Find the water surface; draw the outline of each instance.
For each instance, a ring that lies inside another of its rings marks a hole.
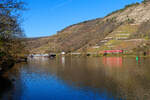
[[[149,100],[150,96],[150,58],[140,58],[137,62],[136,58],[109,57],[100,57],[102,58],[97,57],[93,58],[87,57],[60,57],[55,59],[41,58],[37,58],[29,59],[28,63],[24,64],[19,64],[15,65],[13,69],[6,73],[10,80],[12,80],[13,87],[9,88],[8,90],[3,92],[0,96],[0,100]]]

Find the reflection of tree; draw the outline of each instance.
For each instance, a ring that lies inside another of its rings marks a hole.
[[[25,86],[22,84],[24,84],[22,80],[21,73],[22,75],[22,70],[21,69],[27,64],[21,63],[23,64],[17,64],[10,70],[6,73],[4,75],[8,77],[11,81],[9,82],[12,82],[13,86],[13,88],[10,88],[8,92],[5,92],[2,94],[3,98],[6,98],[1,100],[21,100],[21,96],[23,93],[23,89],[26,88],[21,86]],[[10,99],[5,99],[8,97]],[[10,86],[9,84],[8,87]]]
[[[11,94],[11,89],[13,89],[13,87],[12,83],[9,79],[2,77],[0,77],[0,100],[11,100],[12,99]],[[5,94],[6,93],[9,95],[5,96]]]

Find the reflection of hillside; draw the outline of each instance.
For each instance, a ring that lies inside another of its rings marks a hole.
[[[93,64],[92,64],[94,60],[93,59],[91,63],[91,61],[85,58],[79,58],[65,57],[61,57],[56,59],[50,60],[51,59],[47,60],[48,59],[43,60],[39,58],[40,59],[31,59],[29,63],[30,64],[33,66],[29,68],[32,70],[33,67],[33,72],[36,72],[34,68],[40,72],[37,73],[45,74],[49,76],[54,75],[60,80],[74,88],[88,88],[86,87],[93,88],[99,88],[96,90],[101,90],[98,92],[102,92],[102,93],[108,89],[109,92],[112,93],[116,93],[116,91],[114,87],[116,87],[116,85],[111,78],[105,76],[105,74],[104,70],[101,70],[97,67],[99,67],[100,63],[96,63],[99,59],[96,60],[94,64],[96,64],[93,66]],[[109,84],[105,84],[106,81],[111,81],[111,85]],[[93,67],[92,69],[92,65]]]
[[[121,98],[125,97],[128,100],[145,100],[142,98],[148,98],[150,97],[149,92],[150,94],[150,77],[149,79],[150,74],[149,59],[140,59],[140,63],[138,64],[136,63],[136,59],[134,58],[122,58],[118,57],[118,58],[114,57],[110,58],[111,57],[105,58],[100,58],[68,57],[58,57],[60,58],[52,59],[42,58],[34,59],[30,59],[28,63],[29,64],[24,64],[23,67],[17,66],[19,67],[14,67],[10,75],[18,78],[16,80],[17,86],[21,88],[16,90],[12,89],[12,90],[15,94],[20,93],[21,96],[26,89],[26,87],[22,87],[22,85],[26,86],[30,86],[35,83],[35,81],[41,85],[39,86],[43,86],[40,82],[40,81],[45,82],[47,82],[46,87],[50,88],[49,83],[53,78],[51,77],[57,77],[56,80],[61,81],[61,83],[65,83],[66,86],[70,86],[73,88],[81,90],[83,89],[87,90],[90,88],[99,93],[106,92],[113,95],[114,96],[121,96]],[[33,90],[30,87],[31,91]]]
[[[34,62],[30,63],[28,63],[37,67],[34,67],[33,66],[33,71],[35,71],[35,68],[38,70],[41,70],[41,73],[47,73],[47,75],[51,75],[51,74],[55,75],[59,79],[69,85],[75,88],[85,88],[87,87],[96,89],[103,92],[103,91],[107,91],[111,93],[115,96],[121,95],[121,97],[125,97],[129,100],[137,100],[137,98],[141,100],[143,100],[144,96],[144,94],[150,93],[149,88],[150,87],[149,82],[150,84],[149,71],[149,62],[148,58],[147,60],[140,59],[140,64],[137,65],[136,60],[131,58],[111,57],[105,58],[107,57],[101,58],[88,58],[65,57],[61,58],[58,58],[54,60],[38,60],[37,62],[33,61]],[[150,95],[147,95],[148,98]]]
[[[57,68],[57,76],[66,83],[74,87],[79,88],[87,88],[85,87],[93,88],[97,90],[99,90],[99,92],[103,92],[105,91],[109,92],[113,95],[116,96],[118,93],[117,88],[117,84],[113,78],[106,75],[105,70],[106,69],[103,69],[100,63],[101,63],[100,59],[88,59],[84,58],[79,59],[73,58],[66,58],[65,67],[63,67],[60,65],[61,66]]]
[[[111,68],[108,67],[103,67],[102,63],[104,58],[98,59],[100,58],[84,58],[76,59],[74,58],[70,59],[66,58],[65,67],[63,67],[60,65],[58,66],[61,66],[57,68],[57,76],[63,80],[68,84],[74,87],[83,88],[83,87],[87,87],[96,88],[101,91],[106,90],[110,92],[114,95],[121,95],[121,97],[129,98],[127,99],[130,100],[136,100],[138,99],[143,100],[145,94],[150,93],[149,89],[145,89],[148,88],[150,86],[149,83],[150,83],[149,72],[148,68],[149,62],[146,63],[148,64],[144,64],[145,62],[140,62],[143,63],[143,66],[142,68],[135,67],[136,61],[133,60],[135,59],[125,59],[123,63],[123,61],[122,58],[116,58],[106,59],[107,61],[108,62],[113,59],[113,61],[107,65],[107,63],[103,65],[108,66],[111,64],[113,64]],[[147,97],[150,97],[150,95],[147,95]]]

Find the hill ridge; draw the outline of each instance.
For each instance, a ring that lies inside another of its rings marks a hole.
[[[130,5],[126,6],[125,8],[112,13],[107,16],[103,18],[97,18],[93,20],[86,21],[69,26],[58,32],[56,35],[48,37],[36,39],[31,39],[26,42],[28,46],[27,48],[31,50],[32,53],[40,53],[59,52],[63,52],[61,51],[70,52],[96,52],[98,53],[104,50],[117,49],[121,49],[125,50],[129,52],[133,52],[138,50],[140,48],[143,50],[148,47],[149,47],[148,42],[149,42],[150,32],[149,28],[150,26],[150,4],[149,0],[147,1],[143,1],[141,4],[137,3]],[[146,45],[146,47],[142,47],[143,45]],[[141,44],[142,46],[140,47],[139,47]]]

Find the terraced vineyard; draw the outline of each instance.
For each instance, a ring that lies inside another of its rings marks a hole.
[[[119,49],[124,50],[128,52],[145,52],[143,51],[149,52],[149,48],[150,48],[149,44],[150,32],[150,2],[148,1],[144,1],[140,4],[138,3],[126,6],[125,8],[112,13],[105,17],[83,22],[78,24],[72,25],[60,31],[55,35],[53,36],[40,38],[32,39],[28,39],[24,42],[29,46],[26,48],[30,49],[29,48],[31,49],[31,53],[47,53],[54,52],[59,53],[63,51],[68,52],[66,53],[73,52],[88,52],[99,53],[103,51],[104,50],[114,50]]]

